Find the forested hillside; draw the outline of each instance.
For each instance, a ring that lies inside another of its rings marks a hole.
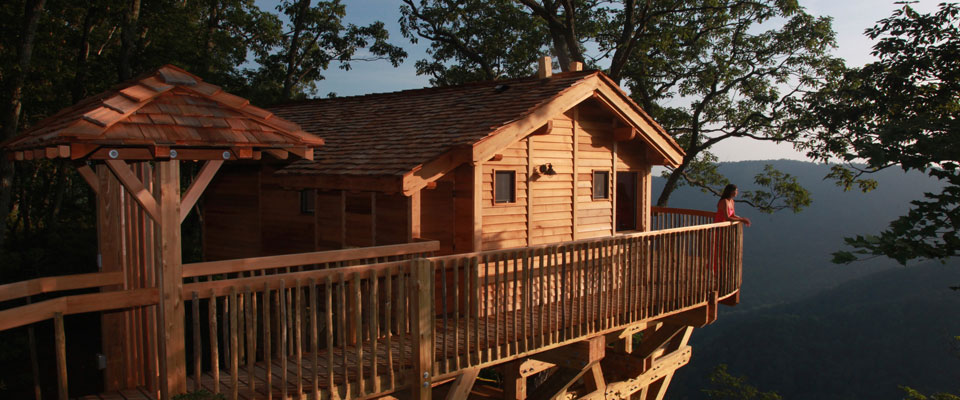
[[[840,248],[844,236],[877,232],[909,206],[908,201],[938,187],[936,182],[921,174],[907,174],[891,169],[878,175],[879,189],[869,193],[845,192],[823,179],[827,166],[791,161],[774,161],[777,168],[794,175],[812,192],[813,204],[800,214],[778,213],[771,215],[759,214],[740,204],[737,213],[750,217],[755,224],[745,230],[744,279],[741,305],[721,308],[719,321],[705,328],[696,330],[692,339],[694,354],[689,366],[679,370],[667,397],[674,399],[696,399],[705,397],[699,390],[708,386],[708,375],[718,364],[727,363],[732,374],[746,376],[750,384],[764,391],[776,391],[786,399],[902,399],[898,385],[910,386],[929,394],[936,391],[960,392],[960,355],[952,337],[960,334],[960,319],[952,318],[960,308],[960,293],[948,287],[960,284],[960,262],[932,263],[902,267],[885,259],[874,259],[849,265],[831,264],[830,253]],[[714,197],[686,188],[676,196],[670,206],[706,209],[714,206]],[[752,178],[744,171],[755,171],[762,162],[723,163],[721,170],[742,188],[749,189]]]

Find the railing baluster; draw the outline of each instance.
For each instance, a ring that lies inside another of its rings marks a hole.
[[[271,316],[271,312],[273,305],[273,294],[269,283],[264,283],[263,306],[263,346],[265,370],[265,389],[268,399],[272,399],[273,394],[272,379],[272,366],[273,362],[272,355],[271,329],[273,325]]]
[[[495,255],[494,266],[495,293],[494,298],[495,304],[494,308],[495,312],[493,316],[495,320],[496,354],[498,359],[504,356],[501,345],[501,342],[506,343],[506,335],[503,336],[503,341],[501,341],[500,331],[501,332],[500,316],[505,314],[502,304],[504,303],[503,299],[504,295],[501,291],[500,278],[500,266],[503,259],[503,253]]]
[[[452,260],[451,264],[453,271],[453,330],[454,334],[453,343],[453,363],[456,370],[461,369],[460,350],[460,315],[460,308],[459,304],[461,298],[459,285],[460,265],[463,261],[462,257]],[[446,334],[444,340],[444,356],[446,357]],[[443,322],[445,326],[444,331],[446,333],[446,317]],[[444,296],[446,299],[446,292]]]
[[[231,390],[231,400],[237,400],[239,396],[239,380],[238,371],[239,367],[238,338],[238,320],[237,291],[235,286],[231,286],[228,303],[230,310],[230,314],[229,318],[230,322],[230,368]]]
[[[324,282],[324,295],[325,301],[324,305],[325,323],[325,333],[327,356],[327,383],[331,399],[337,397],[337,393],[334,381],[334,328],[332,314],[332,279],[330,275],[326,275]]]
[[[350,286],[353,293],[353,302],[354,306],[353,321],[355,328],[356,340],[355,345],[356,367],[356,375],[358,386],[358,396],[362,396],[366,393],[364,376],[363,371],[363,340],[362,317],[362,308],[361,281],[362,277],[359,272],[355,272],[352,276],[352,281]]]
[[[387,372],[390,390],[395,389],[395,377],[393,359],[392,334],[392,307],[393,303],[392,290],[394,273],[392,269],[388,269],[385,274],[384,289],[384,296],[386,300],[384,313],[385,317],[385,336]]]
[[[58,400],[68,400],[68,381],[66,361],[66,351],[63,314],[57,311],[54,316],[55,349],[57,361],[57,373],[58,395]]]
[[[199,297],[197,292],[193,292],[191,298],[192,317],[193,343],[194,379],[194,384],[193,391],[199,391],[202,387],[202,383],[201,379],[202,375],[201,369],[202,361],[202,352],[201,337],[199,315]]]
[[[218,331],[217,320],[217,298],[215,290],[211,288],[211,294],[208,305],[209,338],[210,344],[211,375],[213,380],[213,386],[212,390],[214,394],[219,394],[220,390],[219,357],[218,352],[219,344],[217,338]]]
[[[308,279],[309,291],[309,306],[306,308],[309,316],[310,332],[310,350],[312,354],[311,376],[313,399],[320,399],[319,384],[320,375],[319,356],[318,329],[318,312],[319,302],[317,296],[317,281],[313,278]]]
[[[245,318],[246,326],[246,351],[247,363],[248,389],[250,398],[255,397],[255,373],[256,349],[256,343],[253,336],[253,332],[255,331],[254,310],[255,297],[251,293],[251,288],[247,285],[244,289]]]
[[[370,281],[369,285],[370,293],[370,308],[368,312],[370,319],[371,361],[371,372],[370,374],[373,385],[373,393],[379,393],[381,389],[378,374],[378,346],[379,330],[378,283],[378,274],[376,269],[371,269],[370,274]]]
[[[297,379],[296,388],[296,396],[300,397],[303,393],[303,385],[302,352],[303,348],[302,337],[302,283],[300,279],[296,279],[293,296],[295,304],[293,309],[294,325],[294,331],[292,337],[292,341],[295,348],[296,372]]]
[[[280,356],[281,377],[280,382],[282,399],[288,399],[288,371],[287,356],[289,353],[287,333],[288,335],[288,322],[289,297],[286,288],[284,279],[281,279],[278,294],[279,310],[277,318],[280,326],[279,333],[279,341],[278,352]]]
[[[347,307],[346,309],[347,300],[345,274],[341,272],[338,274],[340,283],[338,287],[337,292],[341,307],[342,312],[338,313],[340,316],[340,324],[339,337],[341,348],[343,380],[343,398],[350,398],[352,393],[350,389],[349,372],[347,349],[348,341],[346,336],[347,328]]]
[[[471,277],[472,284],[471,299],[473,300],[472,315],[473,321],[474,347],[476,355],[476,362],[471,365],[475,365],[480,363],[480,341],[479,328],[479,306],[480,294],[478,268],[478,258],[475,256],[471,258],[469,265],[469,273]]]
[[[444,372],[449,372],[450,368],[448,350],[448,292],[447,269],[449,265],[446,261],[438,261],[441,277],[441,299],[442,329],[439,334],[443,337],[440,340],[442,349],[441,353],[442,361],[441,365]],[[454,295],[454,302],[458,301],[455,293]],[[452,274],[456,275],[456,269]],[[453,319],[456,320],[456,314]],[[455,369],[459,369],[458,365]],[[456,349],[456,344],[454,348]]]

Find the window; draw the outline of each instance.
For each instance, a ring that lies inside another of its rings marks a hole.
[[[609,199],[609,171],[593,171],[593,199]]]
[[[495,171],[495,180],[494,195],[495,203],[516,203],[516,175],[515,171]]]
[[[316,197],[315,193],[313,189],[304,189],[300,191],[300,210],[301,214],[314,214]]]

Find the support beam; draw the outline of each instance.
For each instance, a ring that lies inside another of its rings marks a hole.
[[[467,398],[477,378],[481,368],[475,367],[467,369],[459,376],[456,379],[453,383],[446,397],[446,400],[458,400]]]
[[[432,379],[434,342],[433,337],[434,332],[431,321],[431,304],[433,300],[433,292],[434,280],[431,262],[425,259],[416,259],[411,266],[411,273],[413,282],[411,302],[411,320],[413,356],[413,372],[410,376],[411,393],[413,399],[428,400],[432,399]]]
[[[76,168],[79,174],[84,180],[91,188],[95,194],[99,194],[99,180],[96,173],[88,165],[84,163],[76,164]]]
[[[224,162],[224,160],[210,160],[205,162],[200,171],[183,196],[180,207],[180,223],[184,221],[210,182]]]
[[[416,190],[408,199],[408,212],[407,212],[409,231],[408,242],[413,242],[414,239],[421,237],[421,190]]]
[[[157,232],[155,236],[158,260],[157,265],[158,286],[160,290],[160,297],[158,317],[158,334],[161,339],[159,356],[160,366],[161,397],[173,396],[187,392],[186,375],[184,324],[184,307],[182,299],[182,271],[180,221],[180,165],[178,160],[157,161],[156,170],[157,183],[155,189],[158,193],[160,217],[155,225]]]
[[[591,392],[599,392],[601,393],[605,391],[606,385],[600,363],[595,363],[591,369],[584,376],[584,383],[588,389],[592,389]]]
[[[531,394],[530,400],[552,400],[560,398],[565,391],[594,367],[598,361],[594,361],[581,368],[577,369],[565,367],[558,367],[558,370]]]
[[[159,208],[155,198],[146,190],[143,184],[132,171],[125,161],[119,160],[105,160],[106,165],[110,168],[124,187],[143,208],[147,213],[155,222],[159,222],[161,218]],[[179,198],[176,200],[179,206]],[[177,191],[179,196],[179,185]]]
[[[569,345],[533,355],[530,358],[540,361],[551,363],[561,367],[578,369],[584,366],[600,360],[605,356],[606,341],[603,336],[599,336],[593,338],[574,343]]]
[[[656,351],[664,346],[671,340],[679,334],[685,331],[686,326],[669,325],[665,324],[656,330],[650,329],[644,331],[643,338],[639,345],[634,350],[633,354],[642,359],[648,357]]]

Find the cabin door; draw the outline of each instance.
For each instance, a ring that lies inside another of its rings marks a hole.
[[[638,172],[617,172],[616,181],[616,231],[637,230],[638,194],[637,188],[638,186]]]

